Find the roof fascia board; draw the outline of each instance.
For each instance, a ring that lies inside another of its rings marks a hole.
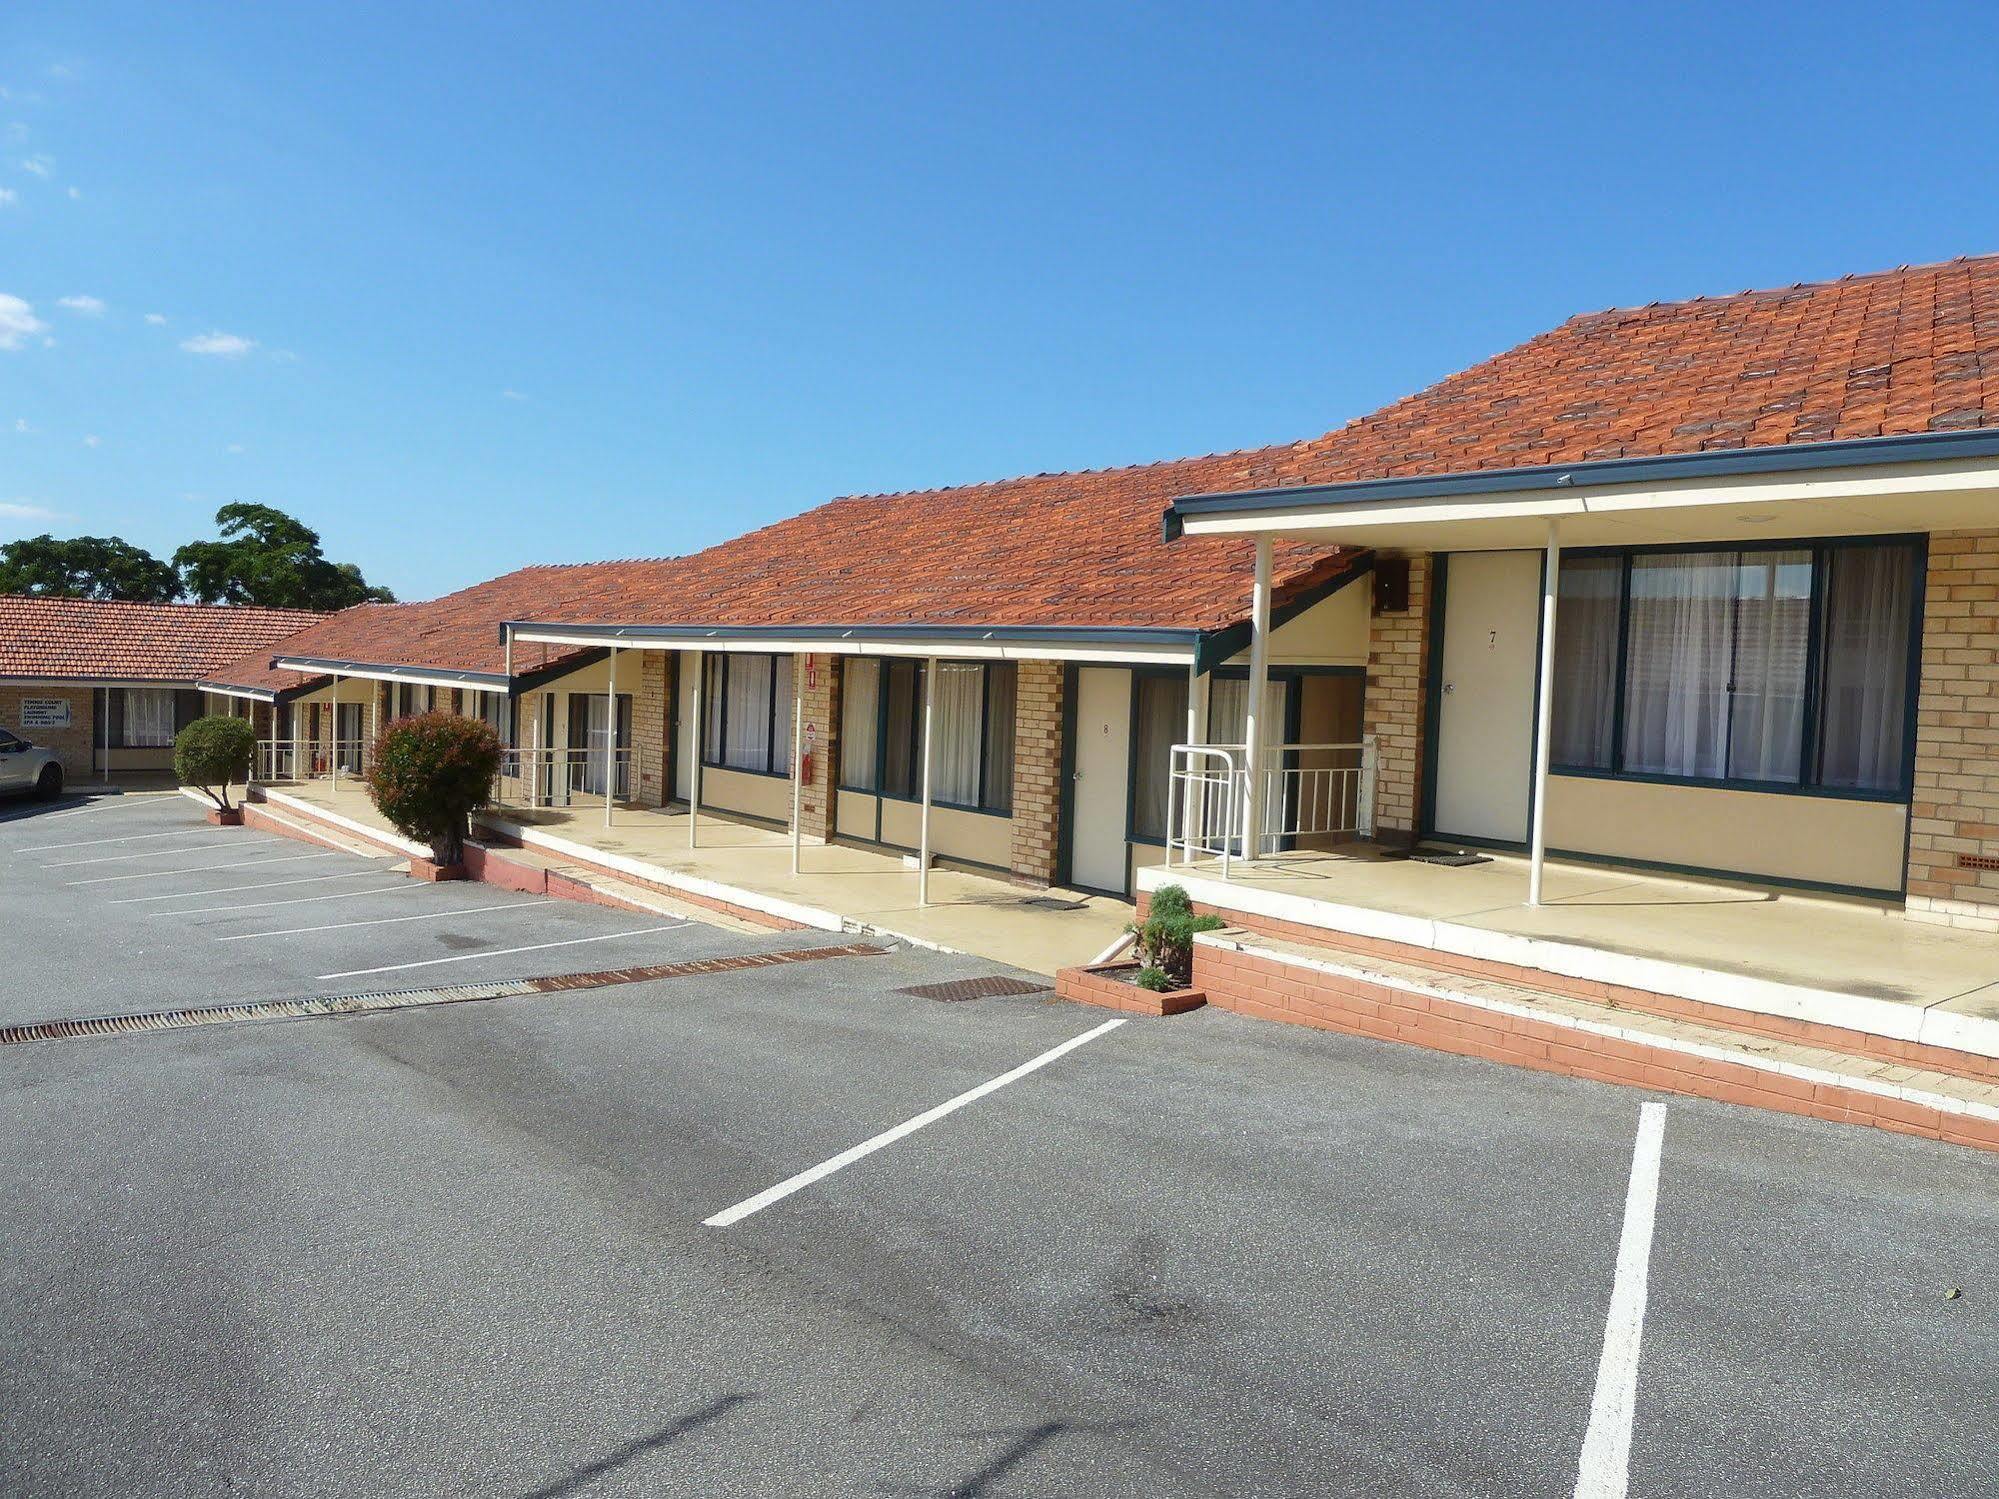
[[[279,656],[272,663],[275,668],[311,673],[426,685],[441,685],[487,691],[505,691],[510,683],[505,673],[496,673],[411,667],[313,657]]]
[[[199,690],[205,693],[266,703],[275,703],[281,699],[276,689],[260,689],[228,685],[207,681],[196,684]]]
[[[201,686],[198,680],[190,678],[115,676],[54,676],[0,675],[0,685],[17,686],[80,687],[142,687],[178,690],[194,690]]]
[[[606,647],[702,650],[755,653],[819,652],[849,655],[913,657],[942,656],[977,659],[1052,659],[1090,661],[1161,661],[1186,665],[1194,659],[1202,633],[1196,630],[1140,627],[1127,628],[878,626],[874,627],[715,627],[559,624],[511,621],[506,627],[519,642]]]
[[[1839,493],[1887,493],[1989,486],[1999,481],[1999,428],[1966,431],[1524,467],[1176,497],[1165,512],[1165,534],[1216,534],[1271,529],[1269,519],[1302,526],[1304,513],[1324,512],[1330,524],[1381,524],[1467,513],[1483,498],[1490,514],[1521,515],[1575,513],[1580,509],[1651,508],[1669,501],[1686,504],[1739,502],[1748,488],[1764,499]]]

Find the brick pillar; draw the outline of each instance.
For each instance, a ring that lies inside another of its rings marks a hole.
[[[811,773],[802,790],[800,823],[803,836],[826,841],[833,835],[837,789],[838,745],[842,657],[798,654],[793,662],[794,682],[803,702],[806,732],[813,759]]]
[[[1377,613],[1372,617],[1364,710],[1364,732],[1376,739],[1378,762],[1375,807],[1377,837],[1387,842],[1407,843],[1415,840],[1419,822],[1429,654],[1428,599],[1432,560],[1427,554],[1411,556],[1407,610],[1396,613]]]
[[[636,801],[642,806],[661,807],[666,803],[669,783],[669,734],[668,671],[667,652],[654,650],[635,651],[639,677],[633,693],[633,754],[636,767]],[[626,661],[620,657],[621,676]]]
[[[1907,913],[1913,920],[1999,932],[1999,779],[1992,775],[1992,759],[1999,744],[1999,561],[1999,532],[1938,533],[1929,537],[1907,876]]]
[[[1042,887],[1054,882],[1059,854],[1064,668],[1060,662],[1035,660],[1018,663],[1012,804],[1011,871],[1016,878]]]

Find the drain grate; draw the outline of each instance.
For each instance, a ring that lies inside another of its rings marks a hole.
[[[991,975],[938,983],[905,987],[897,991],[911,996],[949,1003],[991,997],[1024,995],[1049,992],[1049,984],[1025,981],[1002,975]]]
[[[375,1012],[546,993],[586,990],[622,984],[826,959],[883,955],[886,949],[873,944],[854,943],[482,984],[177,1009],[138,1014],[49,1021],[0,1027],[0,1045],[141,1033],[236,1022]]]

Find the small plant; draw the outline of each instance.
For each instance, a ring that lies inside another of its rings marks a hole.
[[[228,793],[231,783],[247,783],[257,751],[254,724],[240,717],[206,716],[191,722],[176,735],[174,743],[174,770],[181,785],[194,787],[211,800],[220,812],[232,811]]]
[[[1194,915],[1187,892],[1179,885],[1166,885],[1153,892],[1146,919],[1129,926],[1142,967],[1135,981],[1141,987],[1158,990],[1189,987],[1191,980],[1193,938],[1196,934],[1221,928],[1225,923],[1215,915]],[[1147,981],[1150,974],[1158,974],[1158,981]]]
[[[482,721],[437,710],[390,723],[375,742],[368,782],[373,802],[393,826],[406,836],[429,843],[435,864],[445,868],[462,864],[470,814],[486,804],[503,749],[492,728]]]
[[[1140,969],[1135,976],[1133,981],[1137,987],[1154,992],[1165,992],[1175,987],[1172,980],[1162,968],[1148,965]]]

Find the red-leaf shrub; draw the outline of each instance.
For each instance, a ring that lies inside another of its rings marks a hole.
[[[449,866],[463,863],[463,843],[469,832],[469,814],[485,805],[502,757],[502,747],[492,728],[484,722],[440,710],[391,722],[375,742],[368,782],[375,805],[400,833],[430,844],[435,864]]]

